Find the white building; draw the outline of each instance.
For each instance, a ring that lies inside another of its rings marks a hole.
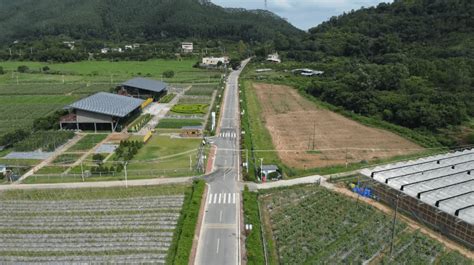
[[[123,53],[124,52],[122,48],[112,48],[111,51],[114,52]]]
[[[191,42],[182,42],[181,44],[181,48],[182,52],[187,53],[192,53],[194,49],[193,43]]]
[[[222,65],[228,64],[229,62],[229,58],[227,57],[206,57],[202,58],[202,64],[208,66],[215,66],[219,65],[219,61]]]
[[[265,59],[269,62],[277,63],[281,63],[281,60],[278,53],[276,53],[268,55],[267,59]]]
[[[65,41],[62,43],[72,50],[76,49],[75,48],[75,41]]]
[[[111,50],[108,48],[102,48],[101,51],[102,54],[106,54]]]

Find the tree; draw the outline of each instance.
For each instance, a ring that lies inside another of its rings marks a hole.
[[[24,65],[20,65],[22,66],[18,66],[17,71],[21,73],[25,73],[29,71],[29,67]]]
[[[6,74],[5,73],[4,68],[0,66],[0,75]]]
[[[43,72],[47,72],[51,70],[50,69],[48,66],[44,66],[42,69]]]
[[[97,164],[99,168],[103,165],[103,162],[105,158],[102,154],[94,154],[92,158],[94,162],[95,163]]]
[[[236,70],[240,68],[241,63],[239,59],[237,58],[231,58],[229,64],[230,62],[230,67],[231,65],[232,69]]]
[[[241,39],[238,44],[238,52],[241,57],[242,58],[246,57],[247,53],[247,46]]]
[[[163,72],[163,77],[168,78],[173,78],[175,76],[175,72],[171,70],[170,70]]]

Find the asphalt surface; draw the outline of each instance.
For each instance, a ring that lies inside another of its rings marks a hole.
[[[223,265],[240,264],[241,259],[240,238],[240,221],[241,195],[239,182],[240,172],[239,142],[240,120],[238,80],[241,70],[231,72],[228,78],[224,101],[222,116],[219,125],[221,133],[214,140],[217,150],[215,164],[215,172],[206,178],[209,187],[201,231],[195,263],[201,265]],[[241,69],[243,69],[248,61],[244,61]]]

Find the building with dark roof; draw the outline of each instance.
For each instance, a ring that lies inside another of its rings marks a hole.
[[[66,107],[66,108],[70,110],[70,114],[61,118],[60,123],[61,129],[94,130],[110,130],[114,131],[121,130],[124,124],[141,113],[141,107],[145,100],[103,92],[98,93],[78,101]]]
[[[135,78],[125,82],[120,85],[119,90],[119,94],[129,96],[145,99],[150,98],[157,100],[167,93],[168,88],[168,84],[164,82],[150,79],[142,78]]]

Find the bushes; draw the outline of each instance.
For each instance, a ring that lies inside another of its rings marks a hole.
[[[175,105],[171,110],[173,112],[183,114],[206,114],[207,110],[208,104],[177,104],[179,105]]]
[[[205,187],[205,183],[202,179],[194,182],[191,190],[186,192],[183,206],[181,213],[169,251],[166,264],[176,264],[183,265],[188,264],[196,228],[203,194]]]
[[[24,65],[20,65],[22,66],[18,66],[17,71],[21,73],[25,73],[29,71],[29,67]]]
[[[159,100],[159,103],[168,103],[170,102],[175,98],[176,94],[172,93],[170,94],[168,94],[163,97]]]
[[[129,127],[128,132],[137,132],[141,130],[152,118],[153,117],[149,114],[146,114],[141,116],[132,123]]]
[[[171,70],[170,70],[163,72],[163,77],[168,78],[173,78],[175,76],[175,72]]]
[[[10,146],[22,141],[27,138],[30,134],[30,133],[22,129],[16,129],[15,131],[8,133],[4,134],[0,139],[0,146]]]
[[[135,155],[137,154],[139,149],[143,147],[143,143],[138,141],[121,141],[119,147],[116,149],[115,154],[115,160],[119,160],[128,161],[132,160]]]
[[[265,264],[265,259],[262,239],[261,232],[261,226],[259,210],[258,197],[258,193],[249,192],[247,186],[243,193],[244,215],[245,224],[252,224],[253,228],[249,233],[246,238],[245,242],[247,253],[247,264],[252,265],[256,265]]]

